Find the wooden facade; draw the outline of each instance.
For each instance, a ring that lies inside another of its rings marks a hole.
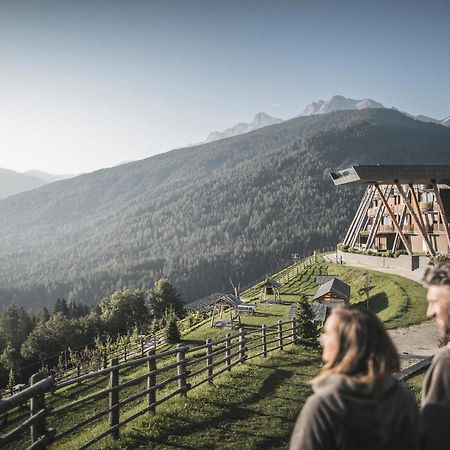
[[[450,253],[450,237],[448,220],[450,213],[450,166],[354,166],[348,169],[330,174],[336,184],[363,184],[367,186],[360,205],[343,241],[345,245],[363,250],[384,251],[390,250],[394,253],[398,250],[404,250],[409,254],[426,253],[431,255]]]

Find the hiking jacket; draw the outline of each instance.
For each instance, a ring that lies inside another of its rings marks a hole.
[[[312,385],[314,394],[308,398],[298,417],[290,442],[290,450],[418,450],[419,440],[419,412],[414,395],[400,382],[390,375],[371,392],[367,392],[366,385],[341,374],[333,374]]]
[[[443,348],[436,353],[424,379],[422,390],[421,433],[421,448],[424,450],[433,450],[450,449],[450,344]]]

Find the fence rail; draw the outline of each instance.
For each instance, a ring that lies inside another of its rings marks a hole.
[[[0,447],[19,439],[24,439],[24,433],[31,429],[31,448],[46,448],[53,443],[62,442],[89,426],[103,425],[107,427],[94,436],[90,436],[80,445],[81,449],[87,448],[109,435],[117,440],[124,425],[146,413],[154,414],[159,406],[176,396],[186,396],[188,392],[206,383],[211,384],[216,377],[230,370],[236,365],[259,356],[267,357],[269,353],[278,350],[282,351],[286,346],[295,342],[296,324],[295,319],[270,326],[263,325],[258,331],[247,332],[243,327],[236,333],[215,340],[207,339],[204,345],[192,346],[181,344],[175,348],[157,354],[154,348],[148,350],[147,355],[133,360],[122,362],[116,357],[110,359],[108,367],[67,380],[58,382],[51,376],[43,379],[39,374],[33,375],[31,386],[5,400],[0,400],[0,419],[14,414],[17,409],[29,406],[30,416],[20,421],[9,428],[0,438]],[[76,409],[89,406],[93,407],[88,417],[71,424],[63,430],[62,422],[57,419],[62,414],[76,414]],[[144,369],[145,373],[130,377],[129,370],[138,368]],[[101,398],[108,399],[108,404],[90,403]],[[78,398],[73,398],[73,389],[78,389]],[[136,386],[135,392],[124,391]],[[141,402],[130,409],[130,405],[137,401]],[[62,402],[61,398],[66,399],[64,404],[55,405]]]

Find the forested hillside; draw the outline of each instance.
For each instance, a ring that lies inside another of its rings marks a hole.
[[[297,118],[243,135],[189,148],[176,150],[143,160],[69,179],[0,201],[0,303],[14,302],[26,306],[53,305],[57,298],[94,303],[121,286],[149,287],[162,276],[168,277],[188,301],[229,287],[229,277],[244,284],[276,268],[294,252],[305,253],[315,248],[333,245],[342,237],[360,200],[360,190],[335,187],[328,177],[329,170],[355,163],[450,163],[450,128],[413,120],[395,110],[342,111],[323,115]]]

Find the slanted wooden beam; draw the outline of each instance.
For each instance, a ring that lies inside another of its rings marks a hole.
[[[432,184],[436,199],[438,205],[439,213],[440,215],[446,231],[447,238],[449,249],[450,247],[450,238],[449,225],[448,221],[439,191],[436,182],[432,182]]]
[[[384,204],[379,206],[375,219],[374,224],[374,226],[370,232],[369,236],[367,241],[366,248],[367,249],[371,247],[376,236],[377,231],[378,231],[385,208]],[[390,188],[389,184],[385,189],[384,194],[385,196]]]
[[[363,207],[360,211],[359,217],[357,223],[350,240],[350,246],[354,246],[357,240],[364,223],[364,219],[366,218],[368,210],[374,195],[374,191],[372,187],[371,192],[367,191],[367,195],[365,199],[363,199],[362,204],[363,202]]]
[[[419,218],[423,227],[425,228],[425,224],[423,218],[420,208],[416,192],[414,188],[413,184],[410,183],[409,186],[411,190],[413,202],[416,209],[418,213]]]
[[[436,253],[429,239],[428,233],[425,228],[422,224],[408,199],[403,188],[397,180],[395,184],[411,216],[415,222],[420,231],[421,235],[425,242],[431,255],[434,256]]]
[[[369,205],[372,200],[375,191],[372,186],[368,186],[364,194],[353,220],[345,237],[343,243],[346,245],[351,245],[355,235],[358,235],[354,232],[360,223],[362,217],[364,217],[364,209],[367,211]]]
[[[403,229],[407,209],[405,204],[402,209],[399,225]],[[398,233],[396,233],[393,244],[392,251],[394,253],[396,252],[398,245],[399,240],[399,236]]]
[[[412,252],[410,244],[405,236],[402,231],[391,209],[381,191],[378,185],[379,184],[374,184],[375,188],[379,195],[385,207],[388,212],[395,227],[407,250],[409,255],[412,255]]]

